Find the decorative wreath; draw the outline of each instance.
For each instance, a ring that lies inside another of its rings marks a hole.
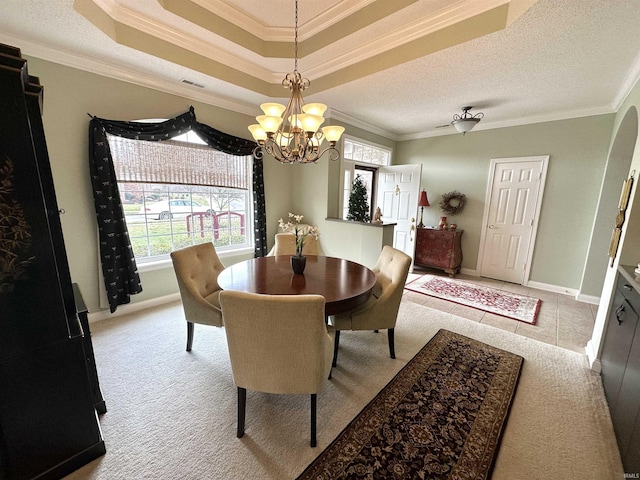
[[[442,195],[442,199],[439,204],[443,212],[449,216],[453,216],[459,214],[463,209],[465,205],[467,200],[465,195],[457,191],[453,191]]]

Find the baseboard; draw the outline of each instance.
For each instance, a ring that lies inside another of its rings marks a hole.
[[[599,305],[600,303],[600,297],[578,293],[576,296],[576,300],[582,302],[591,304],[595,305]]]
[[[104,310],[97,312],[88,314],[89,323],[93,323],[99,321],[133,313],[142,310],[162,305],[180,300],[180,294],[178,293],[168,295],[147,300],[123,305],[118,306],[116,312],[112,313],[108,310]]]
[[[593,349],[593,345],[592,340],[589,340],[585,348],[585,352],[588,358],[589,365],[592,371],[599,373],[601,372],[601,365],[600,361],[597,357]]]
[[[554,285],[538,282],[532,281],[526,282],[526,286],[552,292],[557,293],[573,296],[575,298],[578,294],[578,290],[560,286]]]

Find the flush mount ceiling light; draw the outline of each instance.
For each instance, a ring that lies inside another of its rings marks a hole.
[[[254,124],[248,127],[258,145],[254,151],[254,155],[259,159],[266,152],[282,163],[317,163],[321,156],[329,151],[329,158],[334,161],[340,159],[340,152],[334,147],[345,129],[341,126],[324,126],[320,131],[320,126],[325,120],[323,115],[328,106],[321,103],[311,103],[305,105],[302,91],[310,85],[309,80],[302,77],[298,70],[298,0],[295,4],[294,71],[286,75],[282,82],[283,87],[288,88],[291,92],[291,96],[286,106],[276,103],[265,103],[260,106],[265,114],[255,117],[259,124]],[[330,145],[321,151],[320,146],[325,138]]]
[[[476,125],[483,118],[484,114],[482,113],[478,113],[474,115],[470,114],[469,110],[473,108],[472,106],[466,106],[462,107],[463,115],[454,114],[451,124],[455,127],[457,131],[464,134],[469,131],[473,129]]]

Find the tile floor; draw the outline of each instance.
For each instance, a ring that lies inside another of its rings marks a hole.
[[[444,300],[405,290],[403,299],[492,326],[537,340],[581,353],[585,353],[585,346],[591,338],[598,306],[576,301],[572,296],[531,288],[516,284],[485,278],[459,274],[455,278],[462,280],[523,295],[533,296],[542,299],[541,308],[535,326]],[[437,275],[447,275],[440,271],[428,269],[416,269],[408,275],[407,283],[426,273]]]

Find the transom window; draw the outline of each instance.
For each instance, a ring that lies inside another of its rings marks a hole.
[[[171,251],[198,243],[213,242],[218,251],[232,250],[253,247],[251,199],[251,156],[240,157],[227,154],[208,147],[195,133],[190,132],[168,141],[154,142],[127,139],[111,135],[108,138],[130,238],[136,260],[141,263],[166,259]]]
[[[343,137],[342,189],[343,193],[342,198],[342,218],[346,220],[348,215],[348,211],[349,199],[354,179],[359,175],[362,179],[367,189],[368,203],[370,210],[370,217],[373,218],[375,191],[375,187],[377,179],[377,169],[382,166],[390,166],[392,150],[385,147],[349,137]]]

